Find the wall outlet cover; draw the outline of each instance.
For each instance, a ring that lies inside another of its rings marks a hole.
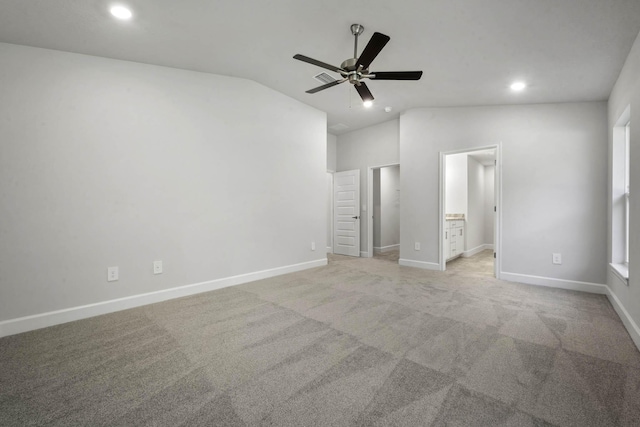
[[[552,256],[552,263],[556,265],[561,265],[562,263],[562,255],[559,253],[553,253]]]
[[[416,251],[420,251],[421,250],[421,246],[420,242],[415,242],[415,243],[414,247]]]
[[[108,267],[107,276],[107,282],[111,282],[119,280],[119,269],[116,265],[112,267]]]
[[[153,266],[153,270],[154,274],[160,274],[163,272],[163,268],[162,261],[154,261]]]

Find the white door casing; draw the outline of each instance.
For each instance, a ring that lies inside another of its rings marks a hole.
[[[360,257],[360,170],[352,170],[350,171],[338,172],[334,174],[334,253],[336,254]]]

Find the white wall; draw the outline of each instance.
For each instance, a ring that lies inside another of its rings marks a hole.
[[[409,110],[400,116],[400,161],[402,165],[401,188],[401,258],[428,268],[437,268],[438,261],[439,152],[502,144],[502,192],[503,202],[502,271],[529,276],[604,284],[606,279],[606,190],[607,183],[606,142],[606,102],[589,102],[583,103],[456,108],[426,108]],[[553,265],[551,261],[553,252],[563,253],[563,265]],[[413,241],[422,241],[421,251],[414,251]]]
[[[399,209],[400,201],[400,166],[392,166],[380,169],[380,184],[381,220],[380,239],[379,246],[384,248],[400,244],[400,213]]]
[[[0,321],[233,276],[325,259],[326,203],[327,134],[325,114],[256,83],[247,80],[0,43],[0,141]],[[120,269],[120,281],[106,282],[106,268],[117,265]],[[164,274],[152,275],[152,261],[164,261]],[[311,252],[310,241],[315,241],[319,250]]]
[[[462,214],[467,215],[468,191],[468,180],[467,159],[468,155],[465,153],[447,155],[445,159],[446,163],[445,194],[445,214]]]
[[[361,210],[366,203],[368,191],[367,186],[367,173],[368,167],[399,163],[399,141],[398,119],[387,122],[338,136],[337,151],[337,171],[360,170],[361,219],[360,223],[361,231],[361,252],[366,252],[368,245],[367,239],[368,221],[371,215]]]
[[[640,347],[640,277],[637,273],[640,259],[640,169],[636,166],[640,164],[640,34],[634,44],[618,79],[611,93],[608,104],[608,130],[609,164],[610,170],[608,184],[609,191],[608,204],[608,253],[606,259],[609,263],[612,259],[611,234],[612,226],[611,201],[612,195],[611,191],[613,184],[610,176],[614,172],[611,168],[613,140],[612,131],[614,125],[627,106],[631,106],[631,137],[630,162],[631,166],[630,177],[630,247],[629,282],[628,287],[608,269],[607,283],[613,294],[614,305],[619,312],[637,346]]]
[[[484,204],[484,244],[494,245],[494,233],[495,211],[494,213],[495,200],[494,196],[495,192],[494,184],[495,184],[495,166],[484,166],[484,176],[485,188],[484,193],[485,197]]]
[[[485,177],[484,166],[472,157],[467,156],[467,193],[468,197],[467,202],[467,213],[465,217],[466,235],[465,250],[470,251],[475,249],[485,244]]]

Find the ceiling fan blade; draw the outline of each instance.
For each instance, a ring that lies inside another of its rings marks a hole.
[[[370,72],[371,79],[380,80],[419,80],[424,72],[420,71],[392,71],[390,72]]]
[[[360,82],[360,84],[356,84],[355,87],[357,91],[361,97],[363,101],[364,102],[369,101],[373,101],[374,99],[373,95],[372,94],[365,83],[364,82]]]
[[[293,58],[298,60],[312,64],[338,73],[344,73],[345,71],[338,67],[314,59],[300,54],[296,54]]]
[[[337,85],[346,81],[348,79],[341,79],[343,80],[338,80],[306,91],[306,93],[312,94],[329,88]]]
[[[363,69],[367,69],[373,60],[374,60],[390,39],[390,37],[381,33],[375,32],[361,54],[356,63],[356,70],[361,64]]]

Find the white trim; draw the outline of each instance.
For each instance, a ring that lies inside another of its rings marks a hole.
[[[81,306],[23,317],[0,322],[0,337],[7,336],[78,320],[132,308],[219,289],[290,273],[327,265],[327,258],[312,261],[239,275],[193,284],[142,294]]]
[[[622,321],[624,325],[639,351],[640,349],[640,328],[635,322],[629,314],[626,309],[618,298],[607,285],[607,296],[614,309]]]
[[[360,257],[368,258],[372,256],[369,256],[369,252],[363,251],[360,252]]]
[[[400,244],[396,244],[394,245],[390,245],[382,247],[374,247],[373,249],[374,253],[382,253],[391,251],[400,248]]]
[[[491,244],[484,244],[477,246],[477,247],[467,251],[462,252],[462,257],[466,257],[465,258],[473,256],[485,250],[489,249],[493,249],[493,245]]]
[[[326,249],[326,253],[333,253],[333,248],[331,246],[327,246]]]
[[[598,294],[607,294],[608,287],[606,285],[602,284],[561,279],[546,277],[513,273],[505,272],[501,272],[501,279],[503,280],[541,286],[572,290]]]
[[[624,285],[629,286],[628,273],[628,266],[624,264],[620,264],[610,263],[609,265],[612,272]]]
[[[424,269],[428,270],[441,271],[441,267],[439,263],[436,263],[420,261],[404,259],[399,259],[399,265],[418,268]]]
[[[370,257],[372,257],[374,253],[373,242],[373,169],[380,169],[386,167],[400,166],[400,162],[396,163],[392,163],[374,166],[368,166],[367,173],[367,207],[368,211],[367,222],[367,254],[371,254]]]

